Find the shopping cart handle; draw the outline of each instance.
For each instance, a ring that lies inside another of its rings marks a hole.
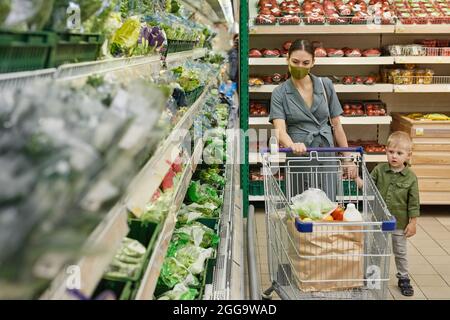
[[[349,148],[339,147],[325,147],[321,148],[319,147],[307,148],[306,151],[309,152],[357,152],[361,154],[361,156],[364,152],[364,151],[363,147],[359,146],[361,147],[353,147]],[[279,147],[278,152],[284,153],[288,153],[292,152],[292,148],[280,148]],[[261,151],[264,155],[264,153],[269,153],[271,150],[268,148],[266,148]]]

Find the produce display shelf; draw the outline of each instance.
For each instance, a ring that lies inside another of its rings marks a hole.
[[[195,117],[203,105],[203,102],[213,82],[209,82],[202,94],[172,130],[170,134],[155,152],[152,158],[146,164],[132,182],[130,190],[134,191],[126,195],[125,200],[126,206],[128,210],[138,217],[142,215],[149,198],[159,187],[171,165],[179,155],[181,150],[181,145],[193,124]]]
[[[184,169],[180,182],[175,191],[175,197],[164,223],[160,234],[156,241],[154,249],[141,283],[136,295],[136,300],[152,300],[162,265],[166,256],[167,250],[170,243],[177,219],[176,218],[177,214],[183,203],[190,182],[198,162],[198,152],[195,152],[191,158],[191,160]],[[203,150],[203,141],[199,141],[194,150]]]
[[[366,93],[388,93],[394,91],[394,85],[390,84],[385,84],[363,85],[353,85],[335,84],[334,86],[337,93],[351,93],[355,92]],[[250,87],[249,92],[252,93],[272,93],[273,91],[278,85],[264,85],[260,86],[256,86]]]
[[[68,81],[75,80],[82,80],[94,74],[118,73],[121,76],[124,72],[126,76],[137,76],[149,74],[149,68],[141,68],[144,66],[150,67],[152,71],[158,71],[161,64],[161,59],[160,55],[153,55],[149,56],[140,56],[128,58],[118,58],[62,65],[57,68],[20,72],[0,74],[0,90],[7,88],[14,88],[23,87],[35,80],[44,78]],[[179,53],[169,54],[167,60],[171,64],[181,63],[188,59],[198,59],[203,57],[208,53],[206,49],[201,48]]]
[[[371,117],[368,116],[364,117],[341,117],[341,123],[345,125],[375,125],[390,124],[392,120],[392,116],[373,116]],[[254,126],[271,126],[271,124],[268,117],[249,117],[249,125]]]
[[[266,199],[265,198],[262,194],[262,196],[249,195],[249,200],[253,202],[262,202]]]
[[[400,34],[450,34],[450,28],[448,24],[422,24],[424,25],[419,24],[407,25],[397,24],[395,27],[395,33]]]
[[[419,84],[415,85],[413,84],[411,85],[394,85],[394,92],[399,93],[450,93],[450,84],[429,84],[423,85],[424,84]]]
[[[353,195],[351,196],[336,196],[336,201],[343,201],[347,202],[358,201],[364,201],[364,197],[361,195]],[[367,196],[365,200],[372,201],[376,198],[373,196]]]
[[[295,35],[310,34],[370,34],[395,33],[395,25],[383,25],[369,24],[367,25],[312,25],[276,26],[253,26],[250,30],[250,35],[268,35],[291,34]]]
[[[106,268],[110,263],[121,244],[123,238],[128,234],[129,230],[127,219],[127,210],[120,201],[107,215],[103,220],[96,228],[87,240],[82,252],[92,252],[93,254],[87,254],[72,265],[77,266],[82,282],[81,292],[86,296],[91,296],[102,277]],[[40,298],[42,300],[74,300],[77,298],[70,295],[68,285],[73,274],[67,271],[70,269],[64,269],[56,276],[46,291]],[[99,250],[102,254],[96,254]]]
[[[388,56],[382,56],[380,57],[319,57],[315,59],[315,66],[326,65],[394,65],[394,57]],[[274,58],[249,58],[249,66],[264,66],[275,65],[279,66],[288,64],[286,58],[280,57]]]
[[[450,64],[450,56],[395,56],[394,60],[396,64]],[[450,30],[450,25],[449,28]]]

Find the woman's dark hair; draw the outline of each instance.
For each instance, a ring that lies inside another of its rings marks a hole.
[[[296,51],[300,50],[301,51],[305,51],[310,54],[314,57],[314,56],[315,49],[312,43],[308,40],[306,40],[298,39],[293,42],[288,51],[288,56],[290,57],[293,52]]]

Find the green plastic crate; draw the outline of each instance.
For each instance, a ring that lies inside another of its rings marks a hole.
[[[19,32],[4,30],[0,30],[0,73],[4,73],[36,70],[45,68],[49,57],[56,43],[56,34],[49,32]]]
[[[185,96],[187,105],[190,106],[194,104],[201,95],[203,93],[204,87],[205,86],[201,86],[191,91],[185,92]]]
[[[115,295],[117,300],[130,300],[133,289],[133,285],[131,281],[126,282],[109,280],[105,279],[102,279],[95,291],[93,296],[94,298],[106,291],[112,291]]]
[[[260,196],[264,195],[264,181],[249,181],[249,194],[255,196]]]
[[[99,34],[62,33],[58,33],[56,46],[53,49],[48,61],[48,67],[56,67],[68,63],[72,63],[93,61],[97,60],[102,46],[104,42],[104,37]]]
[[[357,185],[355,181],[351,180],[344,180],[343,183],[343,190],[344,196],[355,196],[358,194]]]

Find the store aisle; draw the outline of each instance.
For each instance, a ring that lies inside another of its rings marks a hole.
[[[402,300],[445,299],[450,300],[450,212],[445,207],[425,206],[422,209],[422,216],[419,220],[418,224],[417,233],[408,243],[410,266],[410,271],[413,285],[415,289],[415,297],[403,297],[397,287],[395,276],[395,268],[394,259],[391,259],[391,273],[389,287],[389,299]],[[267,241],[265,229],[264,208],[256,208],[255,212],[259,266],[260,268],[261,286],[263,290],[270,286],[270,279],[267,261]],[[279,298],[274,295],[274,299]]]

